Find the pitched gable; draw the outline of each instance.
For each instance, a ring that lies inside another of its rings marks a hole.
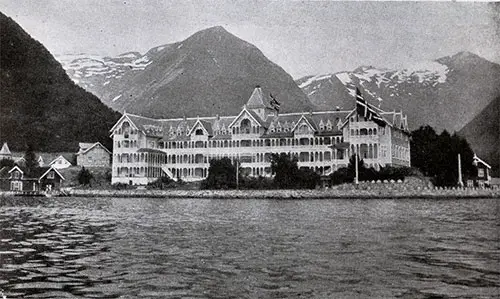
[[[246,116],[255,124],[261,126],[263,126],[262,121],[260,121],[260,118],[256,115],[258,114],[253,113],[245,108],[244,108],[233,121],[229,124],[228,129],[232,129],[232,127],[239,123],[243,117],[244,118]]]
[[[246,104],[247,108],[251,109],[266,108],[266,106],[264,102],[264,96],[261,88],[260,87],[256,87],[252,93],[249,99]]]
[[[305,125],[309,128],[309,132],[313,133],[313,132],[317,131],[317,129],[313,122],[304,115],[302,115],[301,118],[300,118],[292,129],[294,132],[299,128],[304,125]],[[306,133],[304,132],[298,132],[301,133]]]

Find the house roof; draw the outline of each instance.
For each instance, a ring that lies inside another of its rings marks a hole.
[[[62,155],[59,155],[58,157],[52,160],[49,164],[50,165],[54,164],[55,163],[59,160],[62,159],[66,161],[67,163],[71,164],[71,163],[67,158]]]
[[[39,178],[39,180],[46,176],[52,169],[61,179],[65,180],[64,176],[55,168],[53,167],[49,167]]]
[[[484,165],[488,168],[491,169],[491,166],[487,163],[481,159],[475,154],[474,153],[473,162],[474,163],[480,163]]]
[[[9,155],[13,155],[12,154],[9,148],[7,143],[5,142],[0,150],[0,155],[5,155],[5,156]]]
[[[71,163],[72,162],[74,153],[63,152],[60,152],[56,153],[38,153],[38,157],[37,160],[38,162],[40,158],[44,160],[43,161],[45,165],[49,165],[51,164],[57,159],[62,156],[65,159],[69,162]]]
[[[266,108],[266,106],[264,102],[264,96],[261,88],[260,87],[256,87],[252,93],[246,104],[246,105],[249,109],[262,108]]]
[[[0,179],[4,179],[9,177],[9,172],[10,168],[11,167],[5,166],[1,168],[0,169]]]
[[[99,142],[94,142],[96,143],[79,143],[80,147],[79,152],[75,154],[78,155],[85,154],[94,148],[98,146],[102,147],[104,150],[110,154],[112,153],[104,146]],[[68,161],[69,163],[69,160]]]
[[[65,179],[58,170],[51,166],[49,167],[40,167],[33,169],[29,175],[28,177],[27,175],[28,171],[25,167],[21,167],[16,165],[9,170],[8,173],[9,174],[12,172],[17,169],[19,171],[25,175],[24,179],[40,180],[41,179],[48,174],[50,170],[54,170],[64,181]]]

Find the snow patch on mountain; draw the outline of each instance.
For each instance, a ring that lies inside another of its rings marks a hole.
[[[121,98],[122,95],[121,94],[117,96],[112,99],[112,102],[114,102],[120,98]]]
[[[349,73],[345,72],[341,72],[343,73],[337,73],[336,76],[341,82],[345,85],[352,83],[351,77],[350,77]]]
[[[324,75],[322,75],[312,76],[305,81],[299,85],[299,88],[303,88],[309,85],[314,82],[321,81],[327,79],[329,79],[334,75],[328,74]]]

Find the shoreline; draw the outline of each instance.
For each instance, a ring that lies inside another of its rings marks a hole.
[[[486,198],[496,198],[500,199],[500,189],[478,189],[470,188],[442,189],[438,188],[414,190],[381,189],[368,189],[351,186],[351,188],[333,189],[297,190],[281,189],[283,190],[181,190],[177,189],[161,190],[107,190],[77,189],[65,190],[65,196],[72,197],[116,197],[139,198],[189,198],[212,199],[324,199],[463,199]],[[10,196],[14,196],[13,192],[0,192],[1,197]],[[57,193],[52,195],[56,197]]]

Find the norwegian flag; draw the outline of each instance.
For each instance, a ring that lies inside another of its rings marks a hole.
[[[277,111],[279,111],[281,105],[282,104],[278,102],[272,94],[271,92],[270,95],[271,99],[270,103],[271,107]]]
[[[387,124],[384,120],[372,106],[366,102],[358,88],[356,88],[356,105],[357,113],[362,116],[364,116],[365,119],[374,121],[376,123],[381,126],[385,126]]]

